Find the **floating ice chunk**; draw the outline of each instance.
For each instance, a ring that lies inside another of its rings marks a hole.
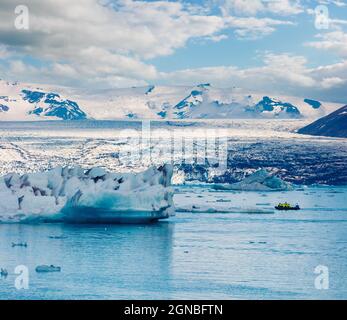
[[[56,266],[52,265],[48,266],[49,265],[40,265],[42,266],[37,266],[35,270],[35,271],[39,273],[54,272],[59,272],[61,271],[61,267]]]
[[[21,242],[19,243],[12,243],[12,247],[14,248],[15,247],[22,247],[27,248],[28,246],[26,242]]]
[[[182,212],[203,213],[228,213],[249,214],[275,214],[274,210],[263,209],[248,207],[250,208],[244,207],[230,207],[214,206],[212,207],[208,205],[204,204],[198,206],[194,205],[185,205],[178,207],[176,207],[176,212]]]
[[[265,170],[259,170],[254,173],[243,180],[239,182],[231,184],[217,185],[212,186],[214,189],[225,190],[232,190],[253,191],[288,191],[293,189],[293,187],[290,183],[286,182],[275,176],[274,176]]]
[[[8,271],[6,269],[0,268],[0,277],[7,278],[8,275]]]
[[[59,167],[43,173],[32,173],[21,176],[13,173],[0,178],[0,222],[56,221],[89,222],[97,223],[114,222],[142,222],[167,218],[174,214],[173,198],[173,191],[170,187],[173,170],[171,166],[166,165],[159,168],[150,168],[144,172],[137,174],[130,173],[126,174],[110,173],[101,168],[93,168],[86,171],[79,167],[73,168],[63,168]]]

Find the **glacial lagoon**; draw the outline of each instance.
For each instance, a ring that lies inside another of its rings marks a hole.
[[[322,138],[297,135],[294,130],[304,125],[299,121],[234,121],[176,125],[164,122],[154,125],[156,135],[162,138],[163,129],[168,130],[197,129],[224,128],[232,150],[229,161],[234,174],[266,165],[282,168],[302,182],[331,179],[342,186],[296,186],[295,191],[265,192],[218,191],[211,188],[211,184],[204,180],[205,172],[185,172],[185,178],[177,171],[174,178],[176,216],[153,224],[139,225],[78,225],[58,223],[41,224],[0,224],[0,267],[8,270],[8,277],[0,277],[0,299],[287,299],[347,299],[347,187],[343,186],[347,176],[346,167],[347,151],[345,139]],[[45,170],[60,165],[102,166],[114,172],[139,171],[148,167],[149,163],[142,163],[142,167],[131,162],[122,163],[118,157],[121,145],[126,146],[126,141],[119,140],[119,131],[125,129],[141,130],[141,123],[91,121],[87,122],[74,122],[0,123],[0,161],[1,175],[10,172],[26,173]],[[14,273],[17,266],[24,266],[28,272],[28,289],[17,290],[15,285],[19,275]],[[300,204],[302,211],[276,212],[273,207],[283,201]],[[319,285],[321,266],[328,269],[328,290],[321,290]],[[61,272],[37,273],[34,269],[40,265],[53,265],[61,267]],[[154,157],[158,165],[168,160],[164,157]],[[27,243],[27,247],[18,246],[12,247],[12,243]],[[164,137],[160,143],[167,144]]]
[[[158,223],[143,225],[83,225],[57,224],[0,224],[0,267],[9,270],[9,276],[0,279],[0,299],[299,299],[347,299],[347,293],[347,204],[347,187],[322,187],[286,192],[244,192],[216,191],[206,187],[185,187],[176,188],[175,203],[178,209],[192,203],[195,208],[219,207],[221,212],[177,212],[175,217]],[[271,212],[274,204],[288,198],[298,200],[304,209],[297,212]],[[16,275],[13,270],[19,265],[27,266],[29,273],[29,289],[17,290],[15,286]],[[329,271],[329,290],[316,289],[316,279],[319,275],[314,272],[318,266],[326,266]],[[35,273],[35,267],[43,264],[60,266],[62,270],[56,273]],[[237,208],[257,208],[268,213],[237,213]],[[28,247],[11,247],[12,243],[26,242]],[[232,213],[227,213],[227,208],[234,208]]]

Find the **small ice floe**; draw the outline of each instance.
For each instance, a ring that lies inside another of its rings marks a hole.
[[[50,239],[61,240],[61,239],[65,239],[68,237],[62,236],[49,236]]]
[[[26,242],[21,242],[23,243],[12,243],[12,247],[23,247],[27,248],[27,246],[28,246]]]
[[[176,207],[176,212],[180,212],[203,213],[226,213],[224,214],[231,213],[252,214],[274,214],[274,210],[272,209],[267,210],[267,209],[252,208],[242,207],[218,207],[216,206],[212,207],[204,205],[197,206],[195,205],[183,205],[179,207]]]
[[[8,275],[8,271],[5,269],[1,268],[0,271],[0,277],[6,278]]]
[[[275,213],[273,209],[268,209],[250,208],[240,208],[238,212],[240,213],[249,214],[273,214]]]
[[[41,222],[50,222],[59,221],[78,223],[134,223],[149,222],[168,218],[174,215],[173,192],[171,185],[173,170],[171,164],[158,167],[152,167],[143,172],[137,173],[113,173],[97,167],[87,170],[77,167],[58,167],[47,172],[31,173],[20,175],[13,173],[0,177],[0,223]]]
[[[231,202],[231,200],[219,199],[217,199],[216,202],[224,203]]]
[[[247,243],[252,244],[267,244],[267,242],[265,241],[250,241]]]
[[[61,267],[56,266],[52,265],[48,266],[49,265],[41,265],[36,267],[35,271],[39,273],[55,272],[59,272],[61,271]]]
[[[258,170],[243,180],[239,182],[231,184],[217,184],[213,186],[214,189],[221,190],[231,190],[252,191],[288,191],[293,190],[293,186],[289,183],[284,181],[265,170]]]

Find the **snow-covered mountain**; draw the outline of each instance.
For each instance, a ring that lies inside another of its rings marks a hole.
[[[299,118],[318,119],[340,108],[341,104],[336,104],[289,96],[278,96],[267,93],[250,93],[238,88],[216,88],[208,84],[201,84],[193,87],[183,86],[158,86],[136,87],[125,89],[103,90],[96,93],[84,92],[61,87],[57,88],[17,83],[12,83],[0,80],[0,120],[76,120],[91,119],[104,120],[127,119],[226,119],[272,118],[293,119]]]
[[[323,136],[342,137],[347,138],[347,105],[330,114],[299,130],[298,132],[302,134],[306,134],[319,136]]]
[[[86,112],[82,111],[78,104],[75,102],[66,98],[59,93],[57,93],[49,88],[44,88],[30,85],[0,81],[0,120],[38,120],[42,119],[47,120],[82,120],[87,118]]]
[[[55,93],[47,93],[36,91],[26,90],[22,90],[22,99],[34,105],[34,109],[29,111],[29,114],[34,114],[39,116],[52,117],[56,117],[65,120],[81,120],[86,118],[86,114],[81,110],[76,102],[66,99],[61,98],[59,94]]]

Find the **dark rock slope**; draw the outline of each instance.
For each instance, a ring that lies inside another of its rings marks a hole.
[[[298,133],[319,136],[327,136],[336,137],[347,138],[347,105],[328,115],[299,130]]]

